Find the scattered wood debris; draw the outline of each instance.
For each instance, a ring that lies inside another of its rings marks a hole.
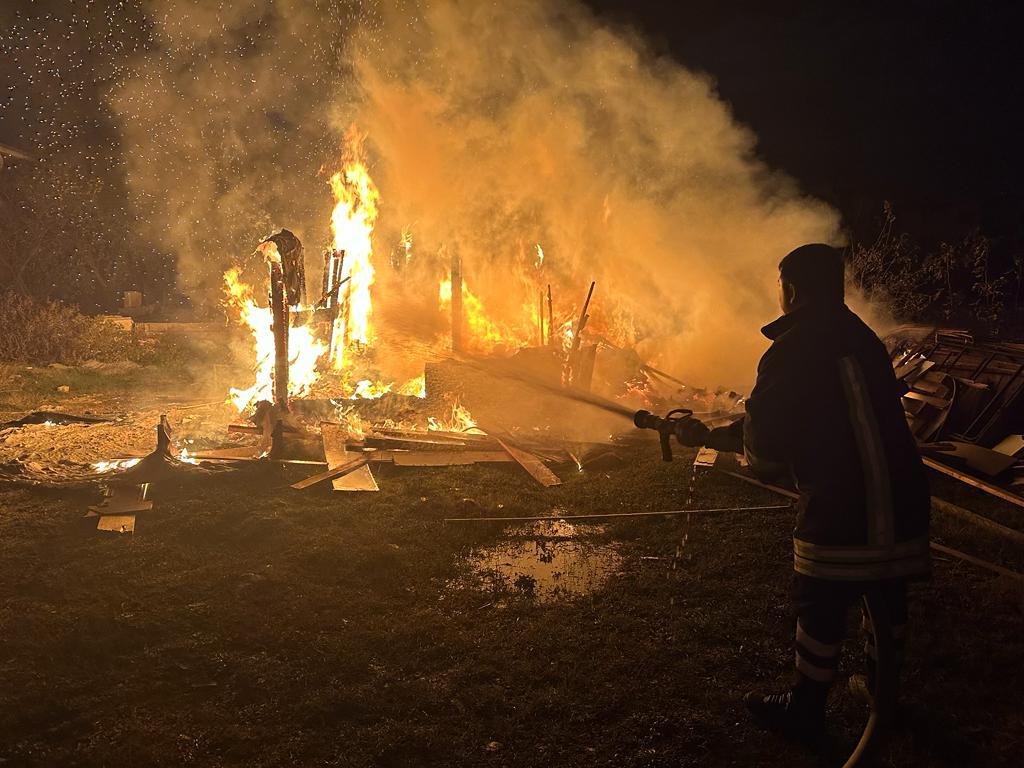
[[[88,508],[86,517],[98,517],[97,530],[125,533],[134,533],[136,513],[152,510],[153,502],[146,499],[149,484],[119,484],[108,487],[106,496],[100,504]]]
[[[500,439],[496,439],[505,451],[538,482],[545,487],[549,487],[561,484],[561,480],[549,469],[542,462],[537,456],[513,446]]]
[[[361,463],[356,464],[349,470],[334,477],[332,483],[334,491],[379,491],[378,486],[364,458],[350,453],[347,449],[348,430],[340,424],[322,423],[321,430],[324,452],[329,470],[344,466],[361,459]]]
[[[1024,344],[979,340],[967,331],[904,326],[893,332],[887,339],[896,376],[907,388],[903,403],[910,429],[921,444],[927,466],[1018,506],[1024,506],[1024,499],[1014,489],[1024,484],[1024,435],[1017,434],[1024,423]]]

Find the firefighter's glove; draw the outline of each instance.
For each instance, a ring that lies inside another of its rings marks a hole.
[[[687,417],[679,420],[675,427],[674,432],[679,442],[683,445],[689,447],[703,447],[709,433],[708,427],[701,421],[693,417]]]

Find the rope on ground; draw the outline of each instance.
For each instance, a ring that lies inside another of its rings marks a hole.
[[[763,505],[761,506],[734,507],[691,509],[624,513],[601,513],[577,515],[516,517],[484,517],[462,518],[444,518],[443,523],[468,522],[524,522],[569,521],[588,519],[624,518],[652,516],[665,516],[687,514],[702,514],[726,512],[736,512],[786,510],[792,509],[791,505]]]

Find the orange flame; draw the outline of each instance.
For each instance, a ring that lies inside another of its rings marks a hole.
[[[256,304],[251,286],[240,281],[241,269],[231,268],[224,275],[226,297],[225,304],[238,313],[240,321],[248,327],[253,337],[255,383],[246,389],[231,388],[229,398],[240,413],[261,400],[272,400],[274,363],[274,344],[272,312],[269,307],[261,307]],[[289,394],[295,396],[305,395],[319,377],[316,368],[317,361],[327,350],[326,344],[314,337],[311,328],[307,326],[291,326],[288,333],[289,365]]]
[[[482,432],[468,410],[457,400],[452,405],[451,411],[448,417],[444,419],[428,417],[428,429],[433,431],[466,432],[473,430]]]
[[[412,397],[416,397],[422,399],[426,397],[425,375],[420,376],[409,380],[398,389],[399,394]]]
[[[471,350],[487,353],[493,352],[499,345],[514,349],[528,345],[531,341],[537,321],[537,307],[530,305],[525,310],[530,314],[529,329],[525,330],[492,320],[485,309],[483,303],[468,287],[464,280],[462,286],[462,304],[464,319],[469,333],[464,342]],[[442,312],[450,311],[452,296],[452,282],[450,277],[441,280],[439,287],[439,306]]]
[[[379,193],[362,158],[364,136],[354,126],[346,133],[343,169],[330,177],[330,185],[336,201],[331,218],[334,249],[344,252],[343,276],[349,277],[343,296],[344,308],[336,321],[330,358],[337,370],[345,367],[347,353],[360,345],[364,346],[372,342],[373,331],[371,322],[372,310],[371,288],[375,279],[371,238],[378,213]]]

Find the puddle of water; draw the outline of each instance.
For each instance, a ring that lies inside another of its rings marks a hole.
[[[604,530],[604,526],[588,525],[574,525],[565,521],[535,523],[509,532],[509,539],[492,548],[474,550],[468,558],[473,571],[483,583],[506,588],[544,602],[566,597],[587,595],[603,586],[611,575],[619,569],[622,558],[611,544],[593,544],[588,538]]]

